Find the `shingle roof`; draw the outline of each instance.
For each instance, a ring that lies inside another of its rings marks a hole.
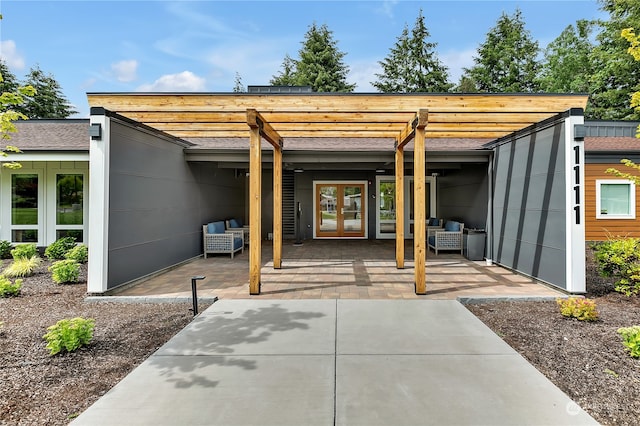
[[[88,132],[89,126],[89,119],[62,119],[60,120],[34,120],[20,121],[16,122],[17,132],[10,134],[11,139],[3,141],[3,145],[14,145],[25,151],[38,151],[42,150],[51,151],[88,151],[90,141]]]
[[[640,151],[640,139],[633,137],[585,137],[585,151],[588,152],[617,151],[623,151],[627,152]]]

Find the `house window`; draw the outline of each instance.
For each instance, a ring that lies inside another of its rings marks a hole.
[[[624,180],[596,180],[596,219],[635,219],[635,185],[632,181]]]
[[[56,239],[68,236],[74,237],[79,242],[83,241],[84,190],[83,181],[83,174],[56,174]]]
[[[39,214],[38,210],[39,192],[38,188],[39,182],[38,174],[11,174],[11,238],[13,242],[20,243],[38,243],[38,230]]]

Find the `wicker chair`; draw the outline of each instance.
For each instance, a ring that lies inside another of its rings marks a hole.
[[[225,230],[225,225],[223,221],[219,221],[203,225],[203,237],[204,257],[206,260],[208,254],[223,253],[230,254],[232,259],[237,251],[243,252],[244,248],[244,234],[242,230]]]
[[[248,246],[250,239],[250,230],[248,225],[243,225],[241,220],[237,219],[230,219],[225,221],[226,229],[230,231],[242,231],[244,236],[244,244]]]
[[[463,235],[464,223],[453,221],[447,221],[443,229],[441,230],[429,230],[428,239],[427,237],[428,246],[434,250],[436,255],[442,250],[459,250],[461,255],[463,252]]]

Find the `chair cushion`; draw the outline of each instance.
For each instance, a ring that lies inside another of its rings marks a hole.
[[[435,246],[435,235],[434,237],[433,235],[428,237],[428,244],[432,246]]]
[[[439,226],[439,222],[440,223],[438,218],[429,218],[428,222],[428,226]]]
[[[229,222],[229,228],[238,228],[243,227],[235,220],[237,219],[230,219]]]
[[[233,249],[236,250],[242,248],[243,243],[243,239],[239,237],[234,237],[233,245]]]
[[[225,231],[225,225],[223,221],[216,221],[218,222],[214,222],[207,224],[207,233],[212,234],[223,234]]]
[[[455,221],[448,221],[445,223],[444,230],[447,231],[452,232],[456,232],[460,231],[460,223]]]

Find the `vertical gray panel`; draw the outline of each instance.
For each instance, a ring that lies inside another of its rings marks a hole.
[[[182,147],[155,135],[135,129],[115,120],[111,122],[110,161],[108,289],[112,288],[196,256],[202,253],[202,224],[209,221],[241,216],[244,210],[243,179],[235,176],[233,169],[218,169],[214,163],[189,164],[185,161]]]
[[[493,251],[496,255],[495,261],[523,273],[545,281],[562,288],[566,288],[565,264],[566,252],[566,216],[564,154],[564,123],[559,123],[554,126],[506,143],[495,148],[494,172],[493,239]]]

